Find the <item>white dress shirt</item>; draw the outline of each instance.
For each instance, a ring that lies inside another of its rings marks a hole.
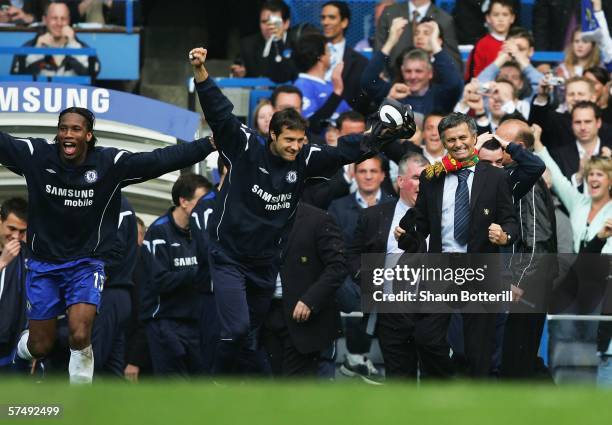
[[[331,55],[330,66],[328,70],[325,75],[325,80],[331,82],[332,73],[337,64],[343,60],[346,44],[346,39],[344,39],[337,43],[328,43],[330,50]]]
[[[413,13],[416,9],[419,15],[418,20],[419,22],[426,16],[427,12],[431,5],[431,2],[427,2],[427,3],[421,6],[417,7],[411,2],[413,1],[409,1],[408,4],[409,11],[408,16],[408,18],[411,22],[413,18]]]
[[[358,189],[355,193],[355,197],[356,201],[361,208],[368,208],[369,206],[365,199],[362,196],[359,190]],[[375,199],[375,204],[373,205],[376,205],[380,202],[382,195],[381,189],[379,188],[376,194]]]
[[[445,178],[444,184],[442,208],[441,226],[442,252],[450,252],[467,253],[467,244],[461,245],[454,239],[454,222],[455,200],[455,195],[458,184],[458,176],[454,173],[448,173]],[[474,176],[475,166],[467,167],[471,172],[468,177],[467,182],[471,201],[471,193]]]

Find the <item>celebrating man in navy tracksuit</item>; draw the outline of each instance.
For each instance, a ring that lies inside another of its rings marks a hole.
[[[241,362],[251,356],[254,366],[255,333],[265,317],[275,288],[280,250],[293,220],[305,179],[320,176],[330,177],[343,165],[358,161],[363,153],[361,149],[362,135],[352,135],[339,138],[338,148],[306,144],[306,122],[294,109],[287,109],[274,113],[270,125],[270,134],[267,143],[261,143],[255,132],[243,125],[232,113],[233,106],[209,77],[204,65],[207,51],[201,47],[190,52],[200,104],[213,132],[215,143],[229,170],[208,223],[210,233],[209,264],[220,322],[220,340],[216,350],[213,373],[228,374],[239,371],[237,360],[240,354]],[[310,310],[305,304],[301,309]]]
[[[95,147],[94,116],[88,109],[71,107],[60,113],[55,143],[41,139],[15,138],[0,131],[0,162],[26,178],[30,210],[37,213],[28,216],[27,243],[29,254],[26,290],[29,303],[29,333],[22,334],[18,346],[18,355],[24,359],[40,358],[46,355],[52,347],[56,336],[56,317],[67,310],[71,353],[69,368],[70,382],[92,382],[94,362],[91,346],[91,330],[105,280],[104,260],[111,250],[116,239],[121,200],[120,193],[121,187],[151,179],[171,171],[183,168],[202,160],[214,149],[208,140],[200,140],[143,153],[132,153],[120,149]]]

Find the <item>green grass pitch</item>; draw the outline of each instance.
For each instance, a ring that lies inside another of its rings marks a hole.
[[[380,424],[456,425],[465,424],[518,425],[533,424],[546,425],[569,424],[576,425],[612,423],[612,391],[597,390],[589,387],[558,387],[551,385],[530,384],[512,385],[496,383],[484,384],[467,382],[447,383],[431,383],[418,388],[412,383],[393,383],[377,387],[371,386],[355,381],[328,383],[305,381],[278,382],[264,381],[229,382],[220,386],[208,381],[148,381],[133,385],[117,381],[97,380],[93,386],[70,386],[63,380],[49,380],[39,383],[3,378],[0,384],[0,405],[23,404],[62,404],[63,418],[21,419],[0,418],[0,424],[35,424],[121,425],[160,424],[167,425],[200,424],[265,425]]]

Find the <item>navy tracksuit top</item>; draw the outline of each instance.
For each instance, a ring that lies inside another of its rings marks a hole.
[[[242,124],[232,113],[233,106],[216,85],[211,77],[195,85],[203,112],[213,132],[214,142],[229,170],[218,196],[217,203],[209,219],[208,226],[212,244],[219,244],[228,255],[238,261],[269,263],[277,260],[284,239],[288,234],[306,178],[329,178],[343,165],[357,161],[364,152],[361,148],[362,135],[353,135],[340,137],[337,148],[306,143],[294,161],[286,161],[271,153],[269,145],[258,138],[255,131]]]
[[[155,150],[151,152],[132,153],[114,148],[96,147],[88,153],[84,162],[78,166],[67,165],[60,158],[58,146],[43,139],[15,138],[0,131],[0,162],[12,171],[24,176],[27,182],[29,206],[27,245],[32,256],[38,260],[60,263],[90,257],[105,259],[116,240],[121,201],[120,193],[122,187],[154,178],[174,170],[181,169],[204,159],[214,149],[207,138]]]

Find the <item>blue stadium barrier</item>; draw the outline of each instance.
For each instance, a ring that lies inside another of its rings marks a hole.
[[[53,48],[25,47],[21,46],[19,47],[0,47],[0,55],[27,55],[31,54],[54,55],[82,55],[90,57],[97,56],[97,52],[95,48]],[[79,84],[90,85],[92,80],[90,76],[54,76],[50,77],[46,76],[18,75],[0,75],[0,81],[40,81],[55,82],[69,84]]]
[[[0,55],[4,55],[8,54],[15,55],[27,55],[31,54],[52,55],[83,55],[91,57],[97,55],[96,49],[87,47],[81,48],[58,48],[26,47],[20,46],[22,47],[0,47]]]

